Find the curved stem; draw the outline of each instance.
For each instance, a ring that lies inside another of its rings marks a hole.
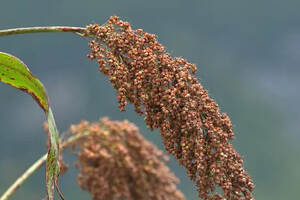
[[[51,32],[69,32],[80,33],[84,33],[86,29],[82,27],[78,27],[60,26],[47,26],[43,27],[35,27],[17,28],[2,30],[0,30],[0,36],[6,36],[20,34],[36,33]]]
[[[24,183],[27,178],[28,178],[46,162],[47,156],[48,155],[47,153],[40,158],[25,171],[0,197],[0,200],[8,200],[13,193]],[[61,150],[63,150],[67,148],[70,144],[76,141],[76,140],[86,136],[89,135],[89,132],[84,132],[84,133],[70,137],[64,142],[61,145]]]

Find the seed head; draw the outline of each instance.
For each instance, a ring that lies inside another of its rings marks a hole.
[[[91,123],[84,121],[76,125],[71,126],[71,131],[78,136],[83,135],[87,135],[69,144],[74,147],[79,146],[79,151],[78,155],[79,159],[77,166],[80,171],[78,178],[78,182],[81,188],[88,191],[92,196],[93,200],[121,200],[125,199],[140,200],[184,200],[182,193],[176,187],[178,180],[165,164],[168,158],[159,150],[142,136],[139,132],[138,128],[133,124],[126,121],[121,122],[115,121],[111,121],[106,118],[102,118],[99,122]]]
[[[252,194],[254,187],[251,179],[242,166],[242,159],[229,142],[234,136],[230,119],[225,113],[221,113],[218,105],[192,74],[196,73],[196,66],[181,58],[174,58],[166,52],[164,47],[156,40],[155,35],[145,32],[141,29],[133,30],[128,22],[124,22],[113,15],[104,26],[100,26],[96,24],[87,26],[86,36],[92,37],[90,44],[91,51],[88,57],[97,60],[100,72],[107,76],[118,94],[119,108],[123,112],[128,102],[134,105],[136,112],[140,115],[144,114],[147,127],[151,130],[155,128],[159,129],[166,150],[175,156],[179,163],[185,167],[188,175],[198,188],[199,197],[207,200],[225,198],[229,200],[242,199],[249,200],[253,199]],[[218,195],[217,188],[221,189],[222,193]]]

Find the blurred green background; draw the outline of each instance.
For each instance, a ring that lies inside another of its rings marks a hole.
[[[142,28],[148,32],[156,34],[159,40],[173,56],[181,56],[198,65],[197,77],[218,103],[223,111],[228,113],[232,120],[236,137],[233,145],[243,157],[245,167],[253,178],[256,186],[255,199],[267,200],[299,199],[300,177],[299,135],[300,109],[299,105],[300,95],[299,91],[300,83],[300,1],[292,0],[263,0],[241,1],[236,0],[216,1],[191,0],[187,1],[169,0],[153,0],[149,1],[133,0],[53,0],[49,1],[33,0],[21,0],[1,1],[0,12],[0,29],[31,26],[56,25],[83,26],[92,23],[102,24],[112,15],[117,15],[130,22],[134,28]],[[160,148],[163,149],[158,131],[151,132],[147,130],[142,118],[137,116],[130,105],[125,113],[120,113],[117,107],[116,94],[106,78],[97,72],[97,64],[85,58],[89,51],[87,40],[71,33],[47,33],[41,34],[0,37],[0,51],[11,53],[23,60],[47,88],[58,127],[62,131],[67,129],[71,123],[76,123],[83,119],[96,120],[100,117],[107,116],[114,120],[128,119],[138,125],[143,134]],[[45,119],[44,114],[30,96],[4,84],[0,84],[0,124],[1,128],[0,151],[0,194],[4,191],[20,174],[45,152],[46,135],[43,131],[41,124]],[[43,199],[45,192],[43,167],[25,183],[12,198],[16,200],[31,199]],[[60,177],[61,188],[66,199],[90,199],[88,194],[80,190],[76,183],[76,170],[72,166],[68,173]],[[198,200],[195,187],[186,176],[185,170],[173,160],[168,164],[182,182],[178,186],[189,200]],[[66,155],[66,159],[71,163],[75,157]]]

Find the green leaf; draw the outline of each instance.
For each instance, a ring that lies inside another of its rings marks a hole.
[[[0,81],[1,81],[21,90],[31,95],[45,112],[48,113],[48,109],[49,105],[48,104],[47,95],[42,83],[34,76],[32,74],[24,63],[17,58],[11,55],[4,53],[0,52]]]
[[[54,183],[56,182],[59,175],[60,169],[58,158],[59,152],[58,144],[59,138],[58,130],[57,130],[53,114],[51,108],[49,108],[48,116],[48,120],[49,132],[51,133],[49,136],[50,146],[51,146],[48,151],[48,154],[46,166],[46,180],[47,188],[48,198],[52,200],[53,199],[53,195]]]
[[[54,182],[56,185],[60,169],[58,160],[59,152],[59,145],[58,147],[59,136],[52,111],[50,107],[46,91],[42,83],[34,76],[32,74],[24,63],[17,58],[9,54],[0,52],[0,81],[10,85],[23,91],[31,95],[34,99],[44,111],[46,115],[48,121],[49,129],[49,147],[47,160],[46,167],[46,181],[47,195],[49,200],[53,199]]]

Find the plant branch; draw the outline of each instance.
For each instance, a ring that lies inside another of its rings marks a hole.
[[[25,171],[9,188],[4,192],[0,198],[0,200],[8,200],[13,193],[24,183],[26,179],[27,179],[45,163],[47,158],[48,153],[47,153],[40,158]],[[89,135],[89,132],[83,132],[82,134],[69,137],[66,141],[61,144],[61,150],[63,150],[67,148],[70,144],[76,141],[76,140]]]
[[[43,27],[35,27],[17,28],[2,30],[0,30],[0,36],[6,36],[20,34],[36,33],[51,32],[70,32],[79,33],[83,33],[87,30],[86,29],[82,27],[78,27],[60,26],[47,26]]]
[[[10,196],[23,184],[26,179],[30,176],[45,163],[48,154],[47,153],[44,155],[39,159],[30,167],[12,184],[0,198],[0,200],[5,200],[9,199]]]

